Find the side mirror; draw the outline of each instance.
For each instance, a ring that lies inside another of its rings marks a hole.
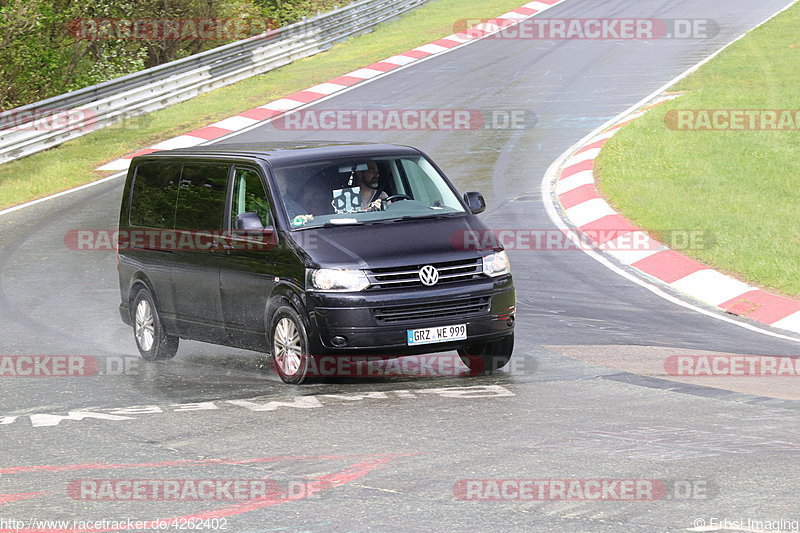
[[[262,221],[259,215],[255,212],[246,212],[238,215],[237,216],[234,221],[233,229],[239,231],[246,231],[261,230],[265,229]]]
[[[271,250],[277,243],[277,235],[273,226],[264,226],[260,216],[255,212],[246,212],[238,215],[234,220],[232,234],[229,243],[236,249],[235,243],[245,241],[247,242],[246,249],[266,251]]]
[[[479,214],[485,211],[486,205],[485,201],[481,193],[477,192],[468,192],[464,194],[464,200],[473,214]]]

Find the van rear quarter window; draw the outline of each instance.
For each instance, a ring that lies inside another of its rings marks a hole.
[[[183,166],[178,194],[175,223],[175,229],[198,230],[217,230],[221,229],[225,208],[227,181],[231,165],[219,164],[188,164]]]
[[[181,168],[180,164],[167,164],[152,162],[138,165],[132,187],[129,220],[130,225],[157,228],[172,228],[178,181],[180,177]]]

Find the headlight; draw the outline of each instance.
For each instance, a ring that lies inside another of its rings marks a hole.
[[[505,250],[483,257],[483,273],[491,277],[501,276],[510,273],[510,264]]]
[[[329,291],[341,291],[346,292],[357,291],[361,291],[367,288],[370,284],[369,280],[364,272],[360,270],[328,269],[307,269],[307,276],[308,286],[316,290]]]

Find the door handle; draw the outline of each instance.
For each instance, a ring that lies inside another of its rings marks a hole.
[[[215,239],[210,243],[210,248],[215,251],[218,250],[225,250],[229,255],[232,249],[233,249],[233,245],[229,244],[226,240],[222,239]]]

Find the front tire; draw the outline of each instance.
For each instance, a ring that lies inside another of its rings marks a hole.
[[[153,298],[148,289],[143,288],[138,291],[133,300],[132,322],[136,344],[142,358],[147,361],[162,361],[172,359],[176,355],[180,338],[166,333],[160,320]]]
[[[309,368],[310,359],[308,338],[306,329],[302,319],[292,307],[282,306],[276,310],[271,321],[270,336],[274,367],[275,371],[285,383],[294,384],[301,384],[306,380]]]
[[[499,369],[507,365],[513,353],[514,341],[514,335],[512,334],[498,340],[467,345],[465,348],[458,349],[458,353],[462,361],[470,370],[470,375],[475,375],[490,374]]]

